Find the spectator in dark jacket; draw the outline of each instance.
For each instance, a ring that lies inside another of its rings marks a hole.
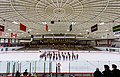
[[[21,75],[19,71],[17,71],[15,75],[15,77],[20,77],[20,75]]]
[[[104,65],[104,69],[106,69],[101,73],[103,73],[103,77],[113,77],[112,74],[111,70],[110,70],[108,65]]]
[[[23,76],[27,76],[28,75],[27,68],[23,74]]]
[[[113,67],[112,73],[113,77],[120,77],[120,70],[118,68],[117,70],[117,65],[113,64],[112,65],[112,69]]]
[[[96,68],[96,71],[94,73],[94,77],[102,77],[102,74],[99,70],[99,68]]]

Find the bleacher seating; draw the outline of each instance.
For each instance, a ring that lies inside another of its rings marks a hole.
[[[98,51],[100,50],[91,46],[87,46],[73,45],[31,45],[28,47],[24,47],[18,50],[34,50],[47,49],[51,49],[64,50],[83,50],[86,51],[84,50],[95,51],[97,50]]]

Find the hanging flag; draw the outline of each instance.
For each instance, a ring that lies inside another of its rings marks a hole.
[[[0,25],[0,31],[4,32],[4,26]]]
[[[10,37],[8,40],[8,47],[10,47]]]
[[[13,33],[11,33],[11,37],[14,38],[18,37],[17,36],[17,34]]]
[[[48,25],[46,23],[46,32],[48,32]]]
[[[2,36],[2,31],[0,31],[0,36]]]
[[[91,32],[97,31],[98,29],[98,24],[95,25],[91,27]]]
[[[69,30],[71,33],[72,29],[72,23],[69,27]]]
[[[20,30],[21,30],[25,32],[26,32],[26,26],[20,23]]]

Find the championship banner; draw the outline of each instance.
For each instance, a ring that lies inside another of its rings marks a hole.
[[[91,27],[91,32],[97,31],[98,29],[98,25],[97,24]]]
[[[120,25],[115,26],[113,27],[113,31],[115,35],[119,35],[120,33]]]
[[[115,32],[120,31],[120,25],[115,26],[113,28],[113,32]]]
[[[116,31],[118,32],[114,32],[114,35],[119,35],[120,33],[120,31]]]
[[[3,32],[4,32],[4,26],[0,25],[0,31]]]
[[[72,23],[69,27],[69,30],[71,33],[72,29]]]

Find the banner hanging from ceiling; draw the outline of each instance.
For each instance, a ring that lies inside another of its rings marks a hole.
[[[97,24],[91,27],[91,32],[97,31],[98,29],[98,25]]]
[[[0,25],[0,31],[4,32],[4,26]]]
[[[116,25],[118,26],[115,26],[112,28],[115,35],[120,34],[120,25]]]

